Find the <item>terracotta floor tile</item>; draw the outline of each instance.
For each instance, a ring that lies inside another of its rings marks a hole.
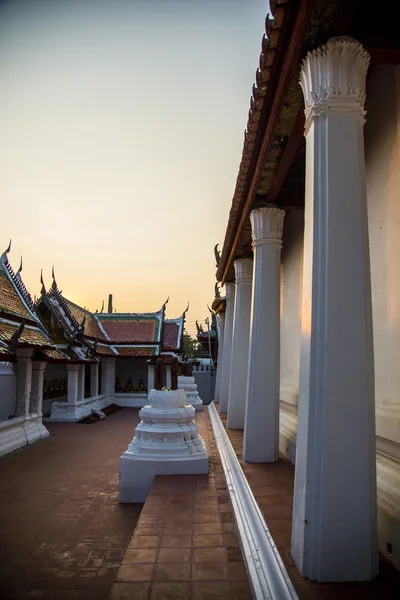
[[[243,556],[242,552],[240,548],[231,547],[227,547],[227,552],[228,562],[243,562]]]
[[[166,514],[165,517],[164,523],[165,525],[170,524],[172,524],[176,526],[179,525],[183,524],[184,525],[188,523],[188,522],[192,522],[192,515],[184,514]]]
[[[139,523],[135,530],[135,535],[141,536],[152,535],[161,535],[163,527],[162,523]]]
[[[173,582],[184,581],[190,581],[190,564],[164,563],[157,563],[155,567],[155,571],[153,577],[155,581]]]
[[[248,577],[247,572],[245,566],[243,562],[228,562],[228,575],[229,579],[233,580],[244,581],[248,582]]]
[[[117,574],[116,580],[120,582],[141,582],[151,581],[153,573],[154,568],[154,564],[149,564],[129,565],[123,564],[120,568]]]
[[[156,523],[160,524],[164,523],[165,518],[165,514],[160,512],[159,513],[141,514],[141,515],[139,519],[139,524],[149,524]]]
[[[192,568],[192,577],[193,581],[201,581],[224,580],[228,580],[228,563],[221,562],[211,563],[199,562],[197,563],[193,563]]]
[[[191,587],[192,587],[190,583],[164,583],[154,582],[151,591],[150,600],[190,600],[192,596],[191,591]],[[132,598],[131,600],[136,600],[136,598]]]
[[[195,534],[193,537],[193,547],[205,547],[220,546],[224,546],[224,542],[223,538],[221,534]]]
[[[161,537],[161,542],[160,547],[177,547],[179,548],[184,547],[191,547],[192,543],[192,536],[188,534],[168,534]]]
[[[219,523],[194,523],[194,534],[220,534],[222,531],[221,524]]]
[[[248,582],[243,582],[235,581],[230,584],[230,591],[229,600],[253,600],[253,597],[250,586]]]
[[[240,548],[240,544],[238,536],[236,533],[224,533],[224,538],[225,544],[227,547],[234,548]]]
[[[231,590],[229,582],[198,583],[197,582],[193,584],[192,596],[193,600],[231,600]]]
[[[135,535],[132,539],[129,545],[129,548],[157,548],[160,544],[161,537],[152,535],[146,536],[137,536]]]
[[[198,547],[192,550],[192,563],[203,562],[227,562],[227,555],[225,547]]]
[[[122,564],[134,564],[155,563],[157,556],[158,548],[142,548],[138,549],[128,549],[123,557]]]
[[[219,515],[217,512],[212,514],[202,513],[195,512],[193,516],[193,522],[198,523],[215,523],[220,521]]]
[[[157,559],[157,562],[162,563],[180,563],[184,564],[190,562],[192,549],[188,548],[160,548]]]
[[[190,534],[191,536],[193,529],[193,524],[191,519],[187,521],[188,522],[178,524],[172,523],[165,523],[163,529],[163,534],[174,534],[178,531],[182,534]]]
[[[109,596],[107,600],[147,600],[149,591],[150,584],[146,583],[114,583]]]

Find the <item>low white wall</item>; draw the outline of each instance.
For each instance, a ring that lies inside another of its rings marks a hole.
[[[16,377],[15,372],[11,363],[0,362],[0,421],[8,420],[10,416],[14,416],[16,404]]]

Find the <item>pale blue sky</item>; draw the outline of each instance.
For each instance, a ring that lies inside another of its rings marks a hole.
[[[63,292],[74,301],[94,310],[112,293],[117,311],[156,311],[169,294],[168,317],[180,315],[189,299],[188,329],[194,331],[194,319],[204,319],[213,296],[215,278],[214,243],[222,244],[242,151],[243,138],[268,6],[267,0],[5,0],[0,5],[0,172],[1,190],[0,243],[5,249],[11,236],[14,244],[9,259],[18,268],[20,253],[24,258],[23,276],[32,294],[38,294],[41,267],[49,285],[52,263]]]

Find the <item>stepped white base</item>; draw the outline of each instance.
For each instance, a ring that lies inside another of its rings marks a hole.
[[[120,460],[119,502],[124,503],[144,503],[154,482],[155,475],[171,475],[204,474],[208,474],[208,459],[207,455],[190,455],[185,458],[179,457],[175,459],[151,458],[146,458],[125,451]]]
[[[178,388],[184,390],[186,394],[186,400],[187,404],[191,405],[197,411],[203,410],[203,403],[197,391],[197,386],[195,382],[195,378],[192,376],[178,376]]]
[[[107,397],[107,403],[104,402],[105,398],[104,396],[93,397],[87,398],[74,404],[70,404],[67,402],[53,402],[51,409],[51,414],[49,418],[44,421],[49,422],[77,422],[91,414],[92,409],[99,409],[99,410],[112,403],[113,399],[111,397]]]
[[[135,430],[135,435],[126,452],[121,456],[120,463],[119,502],[143,503],[150,491],[155,475],[208,474],[208,459],[203,441],[198,434],[198,429],[193,419],[195,414],[194,408],[186,404],[186,395],[183,389],[161,392],[151,389],[149,400],[151,404],[144,407],[139,414],[142,420]]]

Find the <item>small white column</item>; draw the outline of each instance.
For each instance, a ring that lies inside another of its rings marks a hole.
[[[285,211],[274,207],[265,207],[252,211],[250,216],[254,254],[254,263],[249,354],[243,450],[244,461],[255,462],[273,462],[279,459],[279,392],[280,370],[280,258]]]
[[[369,253],[363,135],[365,84],[369,55],[358,42],[349,38],[332,38],[326,45],[308,53],[301,70],[301,80],[306,106],[306,177],[305,222],[302,309],[302,335],[299,392],[299,406],[292,541],[292,555],[302,575],[317,581],[358,581],[371,579],[377,574],[378,562],[376,523],[377,516],[373,348]]]
[[[86,365],[83,364],[79,365],[78,386],[78,401],[82,401],[84,400],[85,388],[85,366]]]
[[[109,396],[113,396],[115,392],[115,370],[116,358],[102,358],[102,394]]]
[[[165,382],[166,387],[171,387],[171,365],[167,365],[165,366],[166,370],[166,384]]]
[[[252,285],[253,258],[247,259],[239,259],[234,261],[236,288],[235,295],[234,318],[233,330],[230,385],[227,424],[228,428],[233,429],[244,429],[248,367],[251,301]]]
[[[150,390],[154,389],[154,365],[148,363],[148,377],[147,388],[149,394],[150,392]]]
[[[70,364],[72,365],[67,364],[66,366],[68,374],[68,383],[67,400],[68,404],[72,404],[73,405],[77,403],[78,399],[78,385],[79,371],[80,365],[74,364]]]
[[[30,402],[30,408],[31,416],[36,418],[36,423],[38,435],[34,434],[36,439],[40,438],[42,439],[47,437],[50,435],[43,423],[42,419],[43,415],[42,411],[44,375],[46,366],[46,362],[42,361],[32,361],[32,380]]]
[[[99,395],[98,386],[98,379],[99,363],[92,363],[90,366],[90,393],[91,397],[95,397]]]
[[[229,390],[231,362],[233,326],[234,306],[235,284],[231,282],[225,283],[226,297],[226,302],[225,325],[224,338],[223,359],[221,379],[220,398],[220,413],[226,413],[228,409]]]
[[[220,333],[218,343],[218,350],[217,371],[216,376],[215,397],[214,402],[218,404],[220,403],[221,387],[221,380],[223,360],[223,348],[224,340],[225,318],[225,312],[219,312],[218,315],[220,325],[219,330]]]
[[[16,352],[17,360],[17,367],[16,371],[17,379],[16,383],[17,387],[16,416],[23,416],[27,419],[29,418],[32,370],[32,363],[31,358],[33,354],[33,349],[29,349],[17,348]]]

